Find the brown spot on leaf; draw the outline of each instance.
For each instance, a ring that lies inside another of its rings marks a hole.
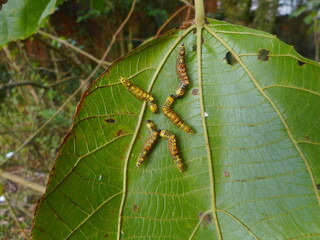
[[[116,120],[111,118],[105,120],[108,124],[112,124],[116,122]]]
[[[109,238],[109,234],[105,234],[104,237],[105,238]]]
[[[132,206],[132,211],[135,212],[138,210],[138,205],[134,204]]]
[[[194,88],[191,93],[193,95],[198,95],[199,89],[198,88]]]
[[[267,61],[269,59],[269,55],[270,51],[266,49],[263,49],[259,51],[258,59],[262,61]]]
[[[116,134],[117,137],[124,135],[125,132],[122,130],[118,130]]]
[[[205,41],[203,36],[201,36],[201,44],[205,43],[203,42]]]
[[[201,211],[198,215],[199,218],[202,219],[201,223],[204,227],[205,226],[209,225],[212,221],[213,218],[211,213],[208,213],[204,215],[203,211],[202,213]]]
[[[224,171],[224,175],[225,177],[229,177],[230,176],[230,172],[226,171]]]
[[[228,64],[233,66],[234,65],[238,63],[238,62],[231,52],[227,52],[225,57],[224,60],[225,58]]]

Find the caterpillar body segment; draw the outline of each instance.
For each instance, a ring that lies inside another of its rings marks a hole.
[[[178,91],[177,89],[176,94],[177,98],[178,98],[184,95],[185,93],[186,87],[187,89],[188,85],[189,84],[181,83],[179,85]]]
[[[151,120],[147,120],[145,123],[148,128],[149,128],[150,132],[150,133],[145,142],[143,148],[140,153],[137,161],[136,166],[140,167],[144,162],[148,154],[151,150],[154,145],[157,141],[159,136],[159,131],[157,131],[155,125]]]
[[[173,103],[175,99],[175,96],[174,95],[170,95],[166,100],[163,106],[163,108],[170,108],[170,107]]]
[[[175,96],[171,95],[170,95],[165,102],[163,107],[162,110],[164,115],[172,122],[178,127],[184,131],[189,134],[193,134],[193,132],[192,128],[187,125],[173,110],[171,110],[170,106],[172,105],[175,99]]]
[[[121,76],[119,80],[125,88],[128,90],[135,96],[140,99],[145,100],[148,104],[151,111],[155,113],[158,111],[158,107],[155,102],[155,100],[152,94],[148,92],[145,91],[131,82],[127,79],[122,77]]]
[[[168,141],[168,148],[173,160],[174,160],[179,171],[182,172],[184,171],[184,164],[177,147],[176,139],[175,135],[165,130],[161,130],[160,132],[160,136],[167,139]]]

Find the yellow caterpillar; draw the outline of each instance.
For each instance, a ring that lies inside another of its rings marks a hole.
[[[192,128],[187,125],[173,110],[171,110],[170,106],[171,106],[175,99],[175,96],[171,95],[166,99],[166,100],[162,109],[164,115],[178,127],[184,131],[189,134],[193,134],[193,132]]]
[[[184,171],[184,164],[180,156],[177,146],[176,139],[175,135],[165,130],[161,130],[160,132],[160,136],[167,139],[168,141],[168,146],[170,154],[175,162],[179,171],[182,172]]]
[[[123,86],[127,88],[130,92],[138,98],[143,100],[147,101],[148,104],[151,111],[155,113],[157,112],[158,108],[155,102],[155,100],[151,93],[145,91],[139,87],[135,85],[127,79],[122,77],[119,78],[121,79],[119,79]]]
[[[157,131],[155,125],[151,120],[147,120],[145,123],[148,128],[149,128],[150,132],[150,133],[144,144],[143,148],[141,151],[137,161],[136,166],[140,167],[143,163],[144,162],[146,157],[151,150],[153,146],[157,140],[159,136],[159,131]]]

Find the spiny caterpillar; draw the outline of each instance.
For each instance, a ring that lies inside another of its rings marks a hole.
[[[189,78],[186,67],[185,60],[185,47],[183,43],[181,43],[178,49],[178,55],[176,63],[176,71],[180,81],[179,87],[177,91],[176,92],[177,97],[184,95],[185,91],[185,90],[188,86],[190,82],[189,83]]]
[[[193,130],[172,110],[170,108],[175,99],[175,97],[174,95],[170,95],[166,100],[162,108],[163,114],[168,118],[177,126],[181,129],[189,134],[193,134]]]
[[[150,133],[144,144],[143,148],[140,153],[136,166],[140,167],[143,163],[144,162],[146,157],[151,150],[153,146],[157,140],[159,136],[159,131],[157,131],[155,125],[151,120],[148,120],[144,122],[149,129],[150,131]]]
[[[158,108],[155,102],[155,100],[151,93],[149,93],[143,90],[137,86],[135,85],[127,79],[122,77],[119,78],[121,79],[119,79],[123,86],[124,86],[134,95],[138,98],[144,100],[146,100],[148,104],[151,111],[155,113],[157,112]]]
[[[180,156],[177,146],[176,139],[175,135],[165,130],[161,130],[160,132],[160,136],[167,139],[168,141],[168,145],[169,151],[172,157],[176,164],[179,171],[182,172],[184,171],[184,165],[181,157]]]

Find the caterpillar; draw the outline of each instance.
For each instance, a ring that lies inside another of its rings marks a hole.
[[[165,130],[161,130],[160,132],[160,136],[167,139],[168,141],[168,147],[170,154],[175,162],[179,171],[182,172],[184,171],[184,164],[182,159],[180,156],[177,146],[176,139],[175,135]]]
[[[170,95],[166,100],[162,108],[163,114],[172,122],[178,127],[184,131],[189,134],[193,134],[193,130],[172,110],[171,109],[170,107],[173,103],[175,99],[175,97],[174,95]]]
[[[176,63],[176,69],[180,82],[182,82],[188,84],[189,84],[189,77],[186,69],[185,58],[185,52],[186,54],[184,43],[181,43],[178,49],[178,55]]]
[[[121,82],[123,86],[127,88],[133,95],[140,99],[145,100],[146,100],[148,104],[151,111],[155,113],[158,111],[158,107],[155,102],[155,100],[151,93],[145,91],[139,87],[135,85],[127,79],[122,77],[120,77],[119,81]]]
[[[185,62],[185,53],[186,53],[184,44],[182,42],[179,46],[178,51],[178,55],[176,63],[176,71],[180,81],[180,84],[178,89],[176,92],[177,97],[184,95],[185,91],[185,90],[188,86],[190,84]]]
[[[150,131],[150,133],[144,144],[143,148],[140,153],[137,161],[136,166],[140,167],[143,163],[145,161],[146,157],[151,150],[153,146],[156,142],[159,136],[159,131],[156,130],[156,126],[155,125],[151,120],[148,120],[144,122],[149,129]]]

